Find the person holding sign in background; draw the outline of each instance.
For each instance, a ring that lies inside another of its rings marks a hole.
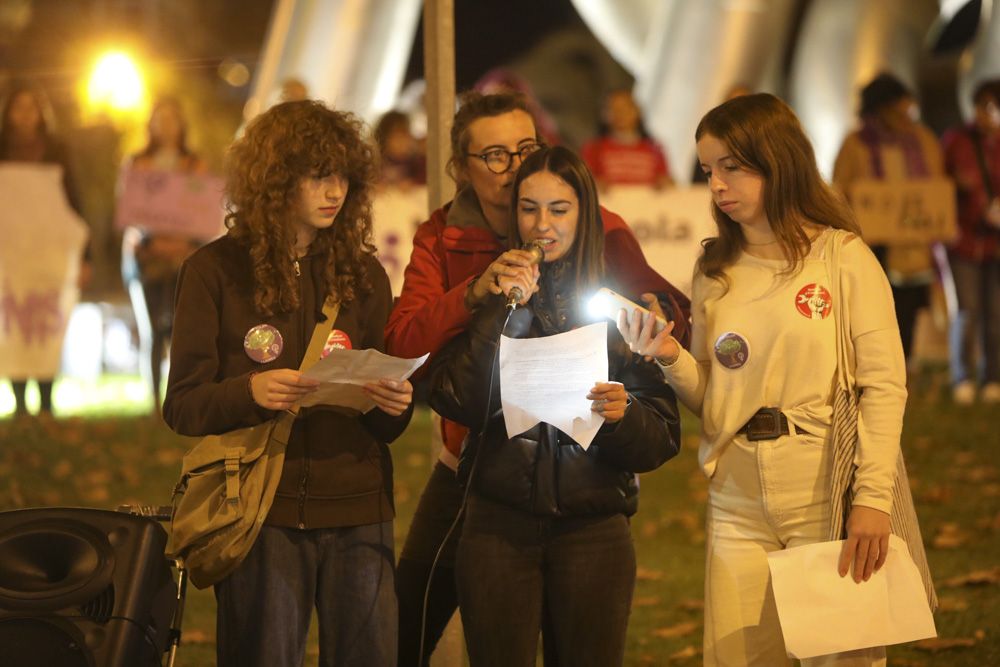
[[[154,409],[160,411],[161,367],[172,332],[174,298],[180,264],[199,246],[198,241],[178,234],[153,233],[130,226],[123,234],[122,275],[131,300],[140,340],[140,370],[151,387]],[[148,144],[123,166],[123,174],[129,170],[172,172],[202,174],[207,172],[207,165],[188,145],[186,120],[178,99],[163,97],[153,104],[148,126]]]
[[[951,130],[942,139],[946,170],[955,179],[958,196],[959,237],[950,249],[949,260],[957,298],[958,313],[953,313],[950,338],[953,397],[956,403],[965,404],[974,402],[978,387],[976,367],[982,370],[981,401],[989,403],[1000,403],[1000,80],[995,79],[978,84],[973,95],[975,118],[969,125]],[[977,365],[977,349],[980,353]]]
[[[937,139],[931,130],[919,122],[919,108],[912,92],[894,75],[882,73],[862,88],[860,112],[861,127],[847,136],[836,159],[833,175],[833,183],[850,197],[852,184],[860,180],[876,180],[890,183],[944,177],[943,161]],[[905,357],[910,359],[918,311],[929,305],[929,287],[936,278],[929,242],[900,243],[892,241],[872,247],[889,278]]]
[[[230,151],[226,191],[231,205],[227,234],[198,250],[181,266],[169,378],[163,413],[168,426],[183,435],[217,434],[263,423],[316,389],[318,383],[297,370],[326,303],[340,303],[327,343],[349,349],[383,349],[383,331],[392,302],[388,279],[371,246],[371,195],[376,174],[374,151],[362,138],[362,124],[349,114],[330,110],[317,101],[281,103],[254,119]],[[412,384],[385,379],[363,386],[377,407],[364,414],[323,405],[302,409],[293,424],[274,501],[256,542],[238,569],[214,586],[218,607],[218,664],[222,667],[297,667],[302,664],[312,608],[318,608],[321,665],[395,666],[397,614],[394,581],[392,466],[387,445],[403,432],[412,413]]]
[[[63,191],[71,208],[80,214],[80,206],[65,147],[55,138],[53,113],[47,98],[41,89],[26,82],[15,82],[9,88],[0,112],[0,161],[9,162],[54,164],[61,167]],[[52,377],[41,377],[37,379],[40,399],[40,415],[52,415],[52,394],[54,381]],[[15,415],[22,416],[28,414],[25,397],[28,378],[16,377],[11,380],[15,401]],[[81,287],[90,278],[89,247],[85,252],[78,282]]]
[[[443,416],[472,429],[458,471],[470,489],[456,563],[458,597],[472,667],[534,664],[544,614],[547,644],[554,645],[555,665],[609,667],[622,664],[636,567],[628,520],[638,507],[638,485],[635,473],[654,470],[679,451],[680,433],[676,399],[654,365],[631,353],[614,326],[607,328],[608,382],[597,382],[586,397],[605,421],[587,448],[545,421],[508,438],[496,361],[501,334],[514,338],[538,338],[567,332],[590,323],[585,303],[604,282],[603,231],[595,184],[584,162],[567,148],[551,147],[532,152],[521,165],[511,187],[511,214],[507,236],[509,248],[537,242],[543,250],[542,263],[518,267],[496,277],[497,291],[488,295],[473,314],[467,330],[443,348],[431,370],[431,406]],[[520,292],[519,306],[507,318],[507,303],[515,286]]]
[[[833,396],[838,370],[838,319],[846,317],[857,361],[853,373],[860,391],[862,444],[846,458],[857,463],[844,545],[836,568],[862,585],[883,565],[887,554],[902,419],[906,401],[905,366],[889,285],[873,253],[858,237],[853,215],[841,198],[821,180],[811,145],[790,107],[770,94],[753,94],[730,100],[707,113],[696,128],[697,152],[711,189],[718,236],[707,240],[693,279],[692,348],[688,353],[670,336],[670,326],[654,337],[652,318],[637,311],[619,313],[619,328],[635,352],[654,358],[681,401],[701,418],[699,461],[710,482],[707,527],[704,657],[705,665],[789,666],[766,564],[769,552],[827,540],[833,526],[832,508],[847,489],[833,490]],[[803,665],[884,665],[885,649],[875,648],[802,661]],[[840,244],[839,276],[831,275],[826,254],[834,251],[833,244]]]

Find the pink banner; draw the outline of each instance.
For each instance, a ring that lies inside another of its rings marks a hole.
[[[169,234],[207,241],[215,238],[224,232],[223,180],[217,176],[200,174],[187,174],[163,171],[127,169],[122,177],[121,195],[118,204],[115,222],[118,229],[134,226],[153,233]]]

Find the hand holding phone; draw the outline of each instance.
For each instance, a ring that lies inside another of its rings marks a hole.
[[[631,317],[634,310],[639,310],[643,316],[644,321],[647,315],[655,316],[653,335],[659,334],[667,325],[667,321],[646,308],[607,288],[600,288],[588,303],[588,309],[593,316],[605,316],[617,322],[619,310],[625,309],[627,317]]]

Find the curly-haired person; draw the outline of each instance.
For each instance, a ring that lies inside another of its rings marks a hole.
[[[361,124],[353,117],[308,100],[277,105],[254,120],[230,150],[227,183],[229,203],[228,234],[195,252],[181,267],[164,419],[175,431],[189,436],[222,433],[269,420],[317,387],[297,370],[327,299],[341,303],[326,346],[383,349],[383,331],[392,302],[388,278],[376,259],[371,241],[371,194],[375,173],[373,150],[362,139]],[[301,410],[290,435],[277,494],[255,545],[234,572],[215,585],[219,666],[301,666],[313,605],[318,609],[321,665],[395,665],[397,616],[394,583],[390,454],[386,445],[404,430],[412,413],[411,383],[384,380],[364,387],[378,407],[362,415],[348,414],[322,405]]]

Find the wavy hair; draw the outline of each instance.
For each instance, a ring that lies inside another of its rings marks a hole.
[[[860,230],[848,205],[820,176],[812,146],[794,113],[788,105],[773,95],[761,93],[737,97],[714,108],[703,117],[695,132],[696,141],[709,134],[727,146],[731,156],[742,168],[760,175],[764,180],[762,197],[765,215],[789,264],[785,273],[793,273],[800,268],[812,245],[803,225],[807,222],[847,230],[860,235]],[[703,241],[704,252],[698,261],[698,271],[729,286],[724,270],[736,261],[745,247],[745,240],[741,228],[713,202],[712,211],[720,235]]]
[[[353,114],[332,110],[317,101],[297,101],[278,104],[253,120],[227,153],[226,182],[229,235],[248,247],[253,267],[255,287],[254,301],[256,309],[265,316],[295,310],[301,303],[294,267],[295,219],[300,207],[300,185],[303,178],[339,174],[348,181],[348,194],[332,226],[318,230],[309,250],[322,267],[322,286],[328,299],[348,302],[373,289],[365,268],[367,258],[373,256],[371,198],[377,167],[373,149],[363,138],[363,125]]]
[[[604,273],[604,231],[595,182],[590,170],[578,155],[565,147],[556,146],[541,149],[528,156],[518,170],[512,188],[511,211],[508,226],[508,237],[511,248],[521,247],[523,240],[520,235],[517,219],[518,203],[521,185],[527,177],[539,172],[549,172],[561,179],[573,189],[578,199],[579,214],[574,241],[567,255],[575,268],[578,294],[600,287]]]

